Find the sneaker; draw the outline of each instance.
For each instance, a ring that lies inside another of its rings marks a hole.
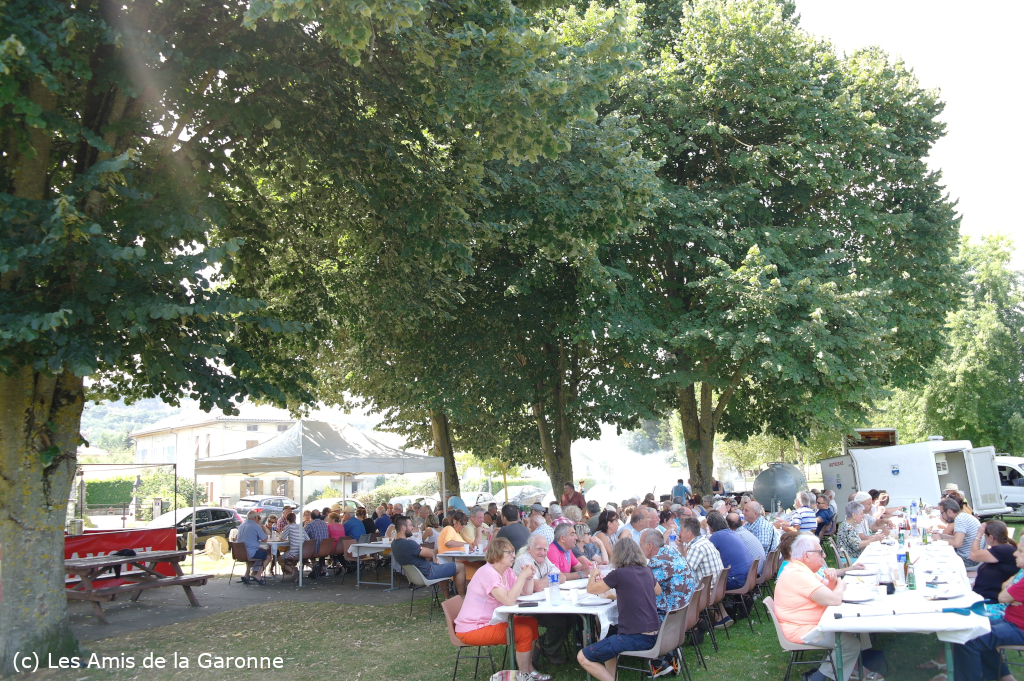
[[[667,656],[666,663],[671,666],[673,675],[678,676],[681,672],[681,666],[680,659],[675,653],[671,653]]]
[[[727,616],[715,623],[714,628],[717,630],[723,630],[734,625],[734,621],[731,617]]]
[[[536,670],[529,674],[529,678],[533,681],[551,681],[551,676],[540,672]]]
[[[660,659],[656,659],[649,662],[649,667],[652,678],[656,678],[667,675],[673,671],[673,668]]]

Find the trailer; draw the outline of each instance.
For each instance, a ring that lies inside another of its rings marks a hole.
[[[977,516],[990,516],[1010,513],[1003,496],[995,449],[991,447],[974,448],[970,441],[949,441],[933,438],[926,442],[865,448],[849,448],[845,456],[834,457],[820,461],[824,489],[833,489],[840,510],[853,492],[874,489],[887,491],[891,506],[909,506],[911,502],[920,499],[935,506],[941,498],[947,484],[954,483]]]

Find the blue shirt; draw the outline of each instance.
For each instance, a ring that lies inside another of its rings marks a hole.
[[[713,532],[709,539],[719,551],[723,566],[730,568],[729,573],[730,580],[745,579],[750,569],[752,562],[750,555],[742,541],[732,530],[726,529]]]
[[[672,488],[671,493],[673,498],[677,497],[681,497],[685,500],[689,496],[690,492],[689,488],[685,484],[679,483]]]
[[[374,522],[374,524],[378,532],[382,535],[384,535],[391,524],[391,518],[386,514],[378,517]]]
[[[245,545],[248,557],[252,558],[255,552],[260,549],[260,542],[266,540],[266,534],[262,527],[255,521],[248,519],[239,527],[236,539]]]
[[[816,527],[814,532],[820,536],[820,533],[832,523],[833,517],[833,512],[829,509],[819,509],[816,513],[816,518],[820,518],[824,521]]]
[[[458,510],[468,513],[468,509],[464,501],[459,497],[453,496],[448,499],[448,506],[451,506]]]
[[[357,542],[362,535],[367,534],[366,529],[362,522],[358,518],[352,517],[343,524],[346,536],[355,538]]]

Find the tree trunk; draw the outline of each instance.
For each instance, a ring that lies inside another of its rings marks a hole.
[[[567,388],[565,380],[567,364],[564,346],[560,345],[552,383],[553,420],[553,430],[544,411],[544,402],[539,399],[532,404],[532,410],[538,426],[542,451],[545,463],[545,468],[551,482],[553,494],[558,497],[564,483],[573,480],[571,449],[574,430],[567,410],[572,388]],[[537,395],[542,394],[543,385],[537,385]]]
[[[701,399],[698,404],[694,384],[681,388],[678,395],[680,420],[682,426],[692,488],[694,492],[702,495],[711,494],[713,472],[714,428],[709,416],[710,408],[710,399],[705,399],[705,390],[702,382]]]
[[[433,440],[432,455],[443,457],[445,461],[445,487],[453,496],[461,496],[460,483],[455,461],[452,443],[450,422],[445,412],[431,410],[429,414],[431,422],[431,429]],[[443,503],[447,500],[441,499]]]
[[[0,544],[3,548],[3,567],[0,590],[0,674],[15,673],[15,655],[22,657],[36,653],[43,660],[51,653],[57,656],[77,654],[78,644],[68,626],[63,566],[64,548],[64,527],[68,498],[75,471],[81,416],[84,404],[83,379],[64,372],[56,376],[23,368],[10,375],[0,374]],[[49,464],[44,463],[43,453],[53,457]]]

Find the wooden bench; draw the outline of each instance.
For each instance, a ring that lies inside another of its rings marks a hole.
[[[66,573],[78,576],[80,580],[65,592],[69,600],[91,601],[95,617],[104,624],[108,623],[100,603],[115,600],[119,594],[131,592],[133,602],[137,602],[144,589],[178,586],[183,588],[191,606],[198,607],[199,603],[190,587],[204,585],[214,576],[206,574],[184,575],[179,563],[188,555],[188,551],[151,551],[138,553],[134,556],[118,556],[114,555],[64,560]],[[103,587],[98,579],[119,566],[133,568],[121,575],[120,579],[129,580],[129,583]],[[160,563],[169,563],[177,574],[169,576],[156,572],[156,566]]]

